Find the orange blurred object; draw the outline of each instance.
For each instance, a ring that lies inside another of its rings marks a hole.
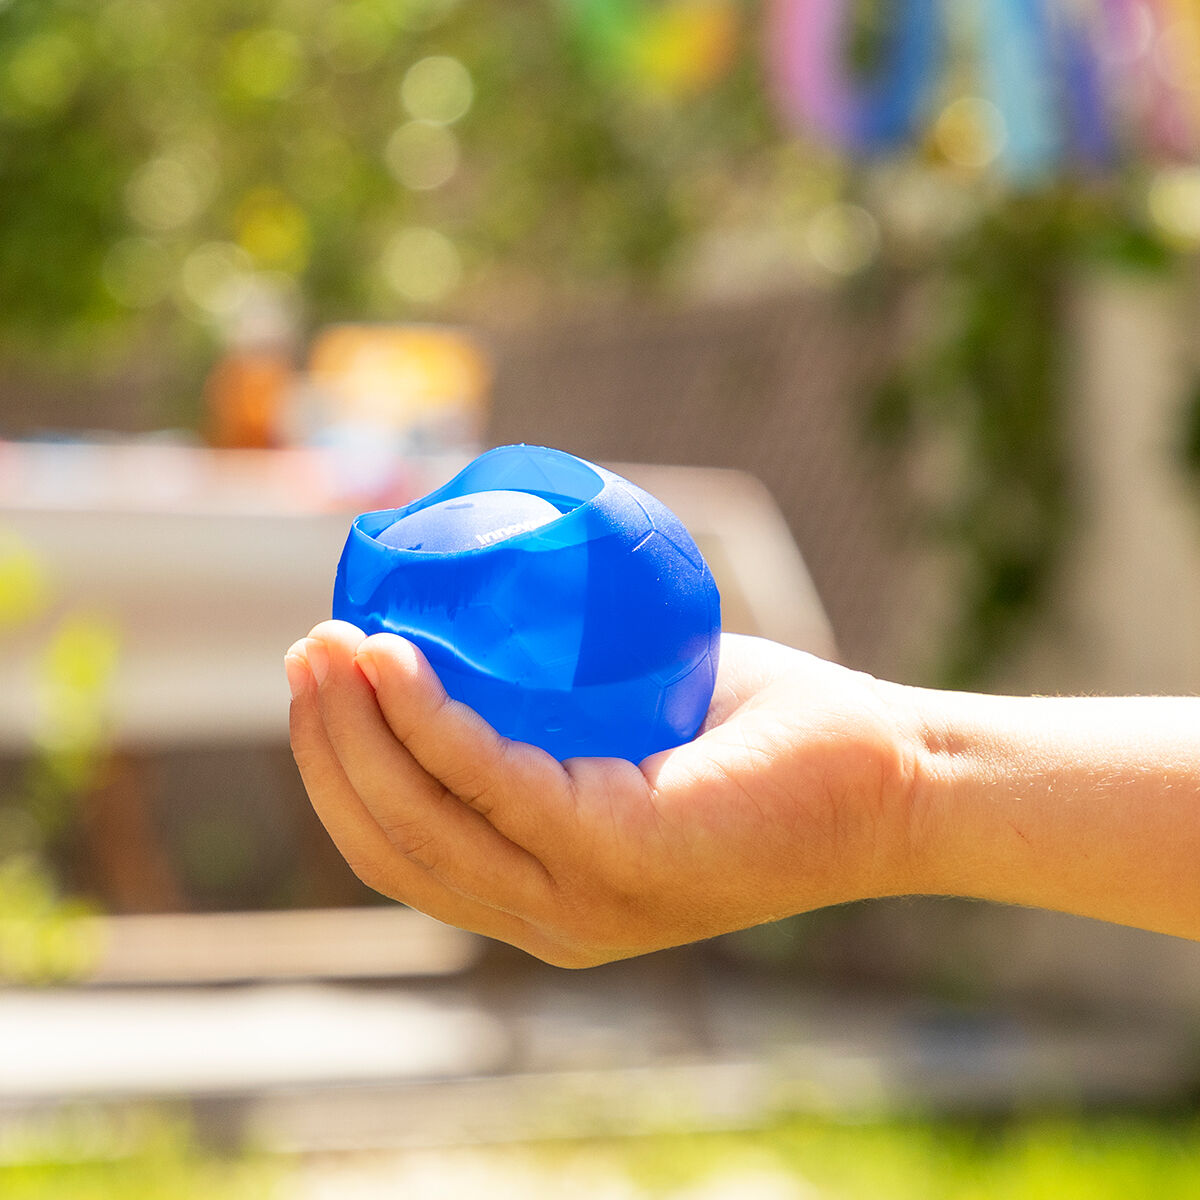
[[[281,420],[296,374],[287,356],[278,351],[265,348],[236,348],[231,350],[215,365],[206,382],[205,395],[208,418],[208,442],[215,447],[261,449],[279,445]]]

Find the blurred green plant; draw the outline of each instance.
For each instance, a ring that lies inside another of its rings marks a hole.
[[[919,278],[920,331],[909,339],[867,413],[868,431],[876,440],[930,460],[916,471],[914,493],[928,540],[955,554],[961,575],[958,607],[945,631],[941,659],[929,666],[933,679],[947,687],[984,685],[1043,601],[1050,578],[1074,526],[1064,401],[1072,342],[1069,304],[1084,267],[1102,264],[1117,271],[1168,272],[1178,261],[1166,238],[1130,202],[1138,193],[1137,182],[1115,189],[1076,179],[1036,191],[1015,193],[984,207],[909,278]]]
[[[1192,1197],[1200,1186],[1200,1133],[1194,1117],[1151,1114],[1019,1115],[1004,1119],[790,1118],[764,1128],[730,1132],[711,1131],[485,1148],[472,1146],[308,1160],[248,1152],[222,1157],[200,1146],[187,1119],[164,1109],[117,1112],[84,1108],[19,1127],[0,1140],[0,1189],[7,1200],[155,1198],[345,1195],[476,1196],[485,1182],[495,1194],[541,1197],[618,1195],[633,1200],[697,1200],[720,1197],[834,1197],[841,1200],[1120,1200],[1143,1196]]]
[[[64,898],[44,860],[30,853],[0,856],[0,982],[39,984],[80,977],[95,963],[101,947],[94,905],[77,898]]]
[[[936,291],[922,335],[908,347],[905,359],[879,392],[871,419],[875,433],[899,446],[921,443],[937,457],[916,492],[927,534],[958,555],[963,571],[960,607],[942,638],[942,660],[931,667],[938,681],[955,688],[977,684],[1010,648],[1012,637],[1038,603],[1046,579],[1069,530],[1061,388],[1065,342],[1061,317],[1075,259],[1074,232],[1060,197],[1038,197],[1006,206],[979,223],[947,255],[941,271],[927,285]]]
[[[1193,1115],[1031,1113],[996,1119],[788,1119],[771,1128],[732,1134],[679,1134],[550,1150],[547,1155],[562,1167],[573,1153],[594,1167],[600,1161],[622,1165],[645,1196],[716,1195],[797,1195],[855,1200],[1093,1200],[1124,1200],[1132,1196],[1189,1196],[1200,1192],[1200,1129]]]
[[[38,710],[37,738],[23,769],[8,792],[0,795],[0,980],[37,983],[83,974],[100,950],[92,903],[64,895],[53,866],[53,851],[69,831],[79,796],[95,782],[105,760],[105,703],[117,653],[117,637],[109,624],[80,614],[62,617],[50,630],[41,651],[38,673],[39,694],[30,700]],[[49,586],[32,551],[7,532],[0,537],[0,638],[12,637],[48,607]]]
[[[195,424],[214,343],[272,309],[311,327],[338,320],[515,320],[564,301],[710,289],[868,281],[877,297],[896,297],[920,277],[928,294],[926,331],[912,336],[874,412],[874,424],[902,446],[929,435],[954,453],[925,510],[928,534],[961,558],[965,595],[937,675],[942,682],[977,683],[1002,656],[1037,603],[1069,526],[1059,409],[1064,286],[1079,263],[1095,256],[1162,267],[1200,244],[1200,169],[1128,165],[1016,187],[992,173],[999,144],[963,63],[954,68],[950,101],[913,150],[861,166],[788,133],[770,111],[759,55],[761,5],[707,0],[264,0],[3,0],[0,4],[0,361],[29,369],[101,374],[137,363],[158,369],[144,408],[150,422]],[[851,54],[863,65],[877,52],[883,4],[856,3]]]
[[[495,6],[475,0],[217,0],[163,5],[148,0],[10,0],[0,8],[0,354],[74,363],[142,351],[194,359],[224,322],[234,319],[250,282],[303,302],[309,321],[429,316],[551,287],[578,288],[648,279],[661,272],[684,232],[707,219],[687,196],[699,176],[708,189],[765,130],[764,112],[743,68],[715,94],[632,93],[608,73],[596,71],[566,18],[570,6],[538,0]]]
[[[281,1196],[280,1183],[287,1173],[285,1165],[255,1152],[220,1155],[200,1145],[188,1115],[161,1105],[151,1108],[119,1109],[76,1107],[24,1121],[10,1121],[0,1139],[0,1191],[7,1200],[183,1200],[235,1200]]]

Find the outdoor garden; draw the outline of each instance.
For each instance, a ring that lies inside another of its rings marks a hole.
[[[1200,1195],[1200,955],[1192,942],[1048,913],[918,898],[832,908],[642,959],[568,974],[385,903],[351,875],[310,810],[289,752],[282,652],[328,612],[338,552],[355,512],[407,504],[487,446],[529,441],[629,469],[684,516],[721,586],[727,623],[907,684],[1024,693],[1200,694],[1200,295],[1200,12],[1187,0],[758,0],[179,0],[0,0],[0,712],[0,1193],[7,1197],[669,1197],[675,1200],[1015,1200]]]

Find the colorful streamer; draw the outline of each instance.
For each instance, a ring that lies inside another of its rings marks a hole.
[[[1166,12],[1158,0],[1103,0],[1103,31],[1106,56],[1112,66],[1110,87],[1115,105],[1128,113],[1130,124],[1142,130],[1144,138],[1155,152],[1171,157],[1185,157],[1195,153],[1196,141],[1178,89],[1173,87],[1160,67],[1160,51],[1165,38]]]
[[[1163,31],[1158,67],[1176,87],[1177,93],[1183,100],[1183,107],[1193,139],[1200,128],[1200,4],[1195,0],[1158,0]]]
[[[1060,90],[1066,110],[1068,133],[1075,158],[1084,166],[1093,169],[1109,166],[1116,160],[1117,143],[1113,122],[1113,107],[1109,101],[1102,54],[1101,31],[1095,21],[1083,23],[1064,22],[1059,33],[1063,76]]]
[[[767,48],[771,79],[783,112],[795,123],[813,128],[846,148],[869,152],[891,149],[911,137],[923,115],[941,61],[942,43],[939,0],[896,0],[896,18],[877,75],[861,83],[846,69],[849,17],[843,0],[770,0],[767,11]]]
[[[1114,164],[1124,147],[1148,148],[1153,154],[1194,157],[1200,147],[1200,0],[977,0],[974,8],[980,89],[1003,119],[1003,141],[994,165],[1020,186],[1036,184],[1069,163],[1095,169]],[[893,0],[882,66],[873,77],[860,81],[847,63],[854,0],[767,0],[767,72],[781,114],[788,123],[852,153],[874,154],[920,138],[935,115],[931,110],[946,43],[949,8],[962,0]]]
[[[1049,0],[984,0],[981,27],[982,71],[987,92],[1003,118],[1005,138],[998,163],[1017,182],[1027,182],[1043,177],[1057,164],[1062,148],[1054,85],[1054,32],[1046,6]]]
[[[681,100],[707,89],[724,75],[733,61],[740,18],[737,0],[591,0],[564,0],[563,11],[592,69],[613,82],[648,95]]]

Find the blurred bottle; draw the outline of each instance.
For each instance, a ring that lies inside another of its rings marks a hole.
[[[230,309],[225,326],[225,350],[211,370],[205,383],[206,441],[216,448],[271,448],[282,444],[297,377],[294,361],[297,322],[293,304],[276,288],[264,281],[249,280]]]

